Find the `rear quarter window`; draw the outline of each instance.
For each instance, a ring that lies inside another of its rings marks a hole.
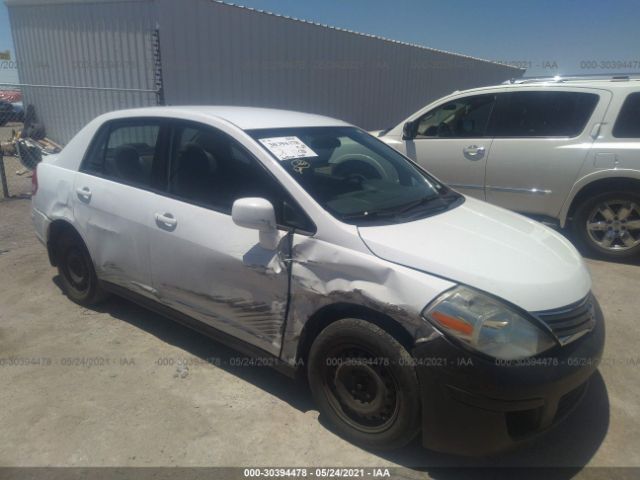
[[[640,138],[640,92],[636,92],[628,95],[623,104],[617,118],[612,132],[614,137],[619,138]]]
[[[599,100],[599,95],[591,93],[558,91],[526,91],[509,93],[499,95],[498,102],[495,111],[492,128],[494,137],[576,137],[583,131]]]

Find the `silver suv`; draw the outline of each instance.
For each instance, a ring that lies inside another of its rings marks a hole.
[[[419,163],[442,180],[464,193],[558,226],[571,228],[576,242],[591,253],[610,258],[630,257],[640,253],[640,80],[624,76],[614,77],[575,77],[517,80],[502,85],[455,92],[426,106],[393,128],[379,133],[381,139]]]

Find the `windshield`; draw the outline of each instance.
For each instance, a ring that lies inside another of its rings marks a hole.
[[[266,151],[270,153],[297,182],[324,208],[341,221],[352,224],[369,223],[399,223],[417,219],[452,207],[464,201],[462,197],[421,170],[392,148],[356,127],[306,127],[253,130],[248,132]]]

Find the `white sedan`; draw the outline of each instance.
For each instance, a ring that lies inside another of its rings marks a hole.
[[[347,439],[371,448],[389,448],[403,446],[421,431],[424,445],[435,450],[484,455],[512,446],[557,423],[578,401],[603,352],[604,324],[585,265],[571,243],[541,224],[455,192],[389,146],[352,125],[331,118],[294,112],[236,107],[157,107],[107,113],[90,122],[58,155],[45,158],[34,175],[33,218],[38,238],[45,244],[69,299],[88,306],[115,292],[229,344],[291,375],[305,374],[320,410]]]

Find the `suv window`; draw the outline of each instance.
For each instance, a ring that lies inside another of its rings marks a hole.
[[[416,138],[476,138],[484,136],[488,121],[495,102],[495,95],[479,95],[454,100],[438,107],[423,115],[418,121]]]
[[[599,98],[597,94],[589,93],[558,91],[526,91],[500,94],[497,102],[492,129],[492,134],[497,137],[575,137],[583,131],[585,126],[597,104]]]
[[[623,104],[613,129],[613,136],[619,138],[640,138],[640,92],[636,92],[628,95]]]
[[[124,183],[147,187],[151,185],[152,168],[156,153],[160,129],[160,123],[156,121],[131,121],[123,122],[118,121],[108,124],[99,131],[94,140],[83,163],[82,171],[99,175],[110,179]]]
[[[172,135],[171,150],[167,175],[167,190],[174,197],[230,215],[234,200],[245,197],[260,197],[269,200],[274,207],[278,224],[299,229],[308,232],[315,232],[315,226],[284,188],[244,147],[228,135],[214,128],[189,122],[179,122],[175,127]]]

